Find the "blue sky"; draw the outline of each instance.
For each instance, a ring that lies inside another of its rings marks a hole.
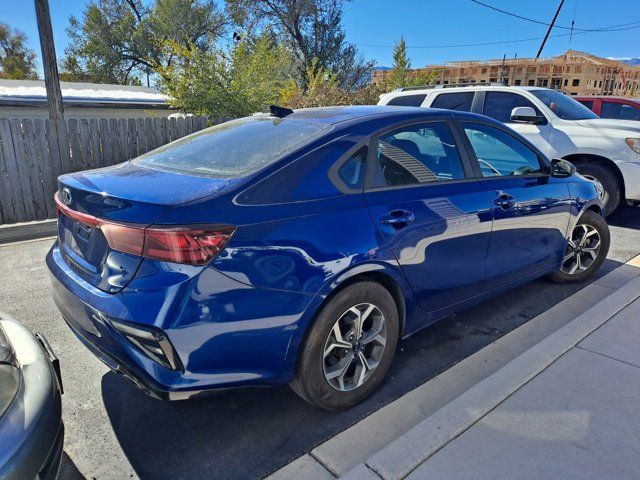
[[[530,57],[535,55],[546,29],[544,25],[532,23],[499,13],[467,0],[354,0],[346,5],[344,20],[348,40],[357,45],[364,56],[373,59],[380,65],[391,65],[392,45],[403,35],[406,40],[413,67],[456,60],[501,58],[505,54],[509,57]],[[559,26],[569,26],[575,19],[575,27],[586,30],[614,26],[630,29],[620,31],[576,33],[571,40],[571,48],[586,51],[600,56],[621,58],[640,57],[640,10],[637,0],[566,0],[557,22]],[[30,46],[40,55],[33,0],[0,0],[0,20],[22,30],[28,35]],[[69,15],[81,16],[87,2],[80,0],[49,0],[57,53],[60,58],[68,41],[65,31]],[[529,0],[525,1],[481,0],[487,4],[544,22],[549,22],[560,0]],[[543,56],[558,55],[569,48],[569,36],[549,38]],[[568,30],[554,29],[552,35],[567,34]],[[490,45],[477,45],[482,43],[497,43]],[[452,45],[466,45],[460,48]]]

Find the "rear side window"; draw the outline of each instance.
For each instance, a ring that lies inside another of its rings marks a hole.
[[[476,155],[483,177],[489,177],[523,175],[537,174],[543,172],[536,152],[512,136],[496,128],[487,125],[464,122],[463,126],[466,134]]]
[[[226,178],[239,177],[259,170],[330,132],[333,127],[328,124],[291,118],[275,118],[262,115],[253,117],[248,117],[228,122],[200,131],[152,151],[137,158],[134,162],[149,167],[198,175]]]
[[[433,108],[437,108],[461,111],[471,111],[474,96],[474,92],[459,92],[455,93],[442,93],[437,96],[431,106]]]
[[[419,107],[423,102],[426,97],[426,94],[417,94],[415,95],[405,95],[396,97],[390,100],[387,105],[396,106],[412,106]]]
[[[505,92],[486,92],[483,110],[483,114],[503,123],[507,123],[511,122],[511,113],[514,108],[519,107],[529,107],[533,108],[538,116],[543,116],[537,107],[524,96],[517,94]]]
[[[465,178],[460,158],[450,130],[446,123],[440,122],[429,123],[407,126],[381,136],[378,141],[377,150],[377,163],[372,185],[374,187],[435,183]]]
[[[340,167],[338,170],[338,175],[341,181],[348,187],[354,189],[361,189],[363,186],[365,175],[367,153],[369,148],[363,147],[354,154],[349,157]]]

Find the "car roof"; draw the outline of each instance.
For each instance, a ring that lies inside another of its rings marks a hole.
[[[439,92],[464,91],[487,90],[510,91],[514,90],[521,91],[530,91],[545,90],[556,91],[556,90],[544,87],[526,86],[494,85],[475,83],[477,84],[472,84],[450,87],[446,85],[430,86],[422,88],[412,88],[408,90],[404,90],[398,89],[387,93],[384,95],[396,95],[398,96],[405,95],[431,93]]]
[[[375,116],[381,116],[396,115],[400,113],[419,113],[417,107],[399,107],[393,106],[363,105],[361,106],[351,106],[321,107],[297,109],[291,114],[286,116],[287,119],[296,119],[321,122],[331,124],[335,124],[351,120],[355,120]]]
[[[443,109],[416,107],[395,106],[381,105],[365,105],[361,106],[325,107],[310,108],[294,110],[294,113],[288,115],[283,119],[293,119],[322,122],[334,125],[347,123],[351,124],[356,123],[360,120],[365,121],[367,120],[385,118],[389,120],[397,119],[401,120],[414,118],[419,119],[432,117],[455,116],[456,118],[483,119],[487,119],[484,116],[469,112],[455,111]]]
[[[623,101],[627,101],[636,103],[640,103],[640,98],[629,98],[621,96],[594,95],[580,95],[572,97],[578,99],[598,99],[602,100]]]

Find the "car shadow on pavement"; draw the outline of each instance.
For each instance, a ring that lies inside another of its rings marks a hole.
[[[288,387],[244,389],[224,392],[208,398],[175,402],[163,402],[150,398],[121,376],[111,372],[102,377],[103,400],[114,431],[124,452],[137,474],[143,479],[236,479],[261,478],[289,462],[383,406],[425,382],[589,284],[555,285],[540,279],[432,325],[401,342],[388,377],[379,390],[365,402],[345,412],[329,413],[313,408],[297,397]],[[622,263],[608,259],[598,275],[604,275]]]
[[[611,215],[607,219],[608,225],[616,227],[621,227],[635,229],[640,229],[640,207],[621,206]]]
[[[69,457],[66,452],[63,452],[60,465],[59,474],[59,478],[67,480],[84,480],[86,479],[77,468],[73,461]]]

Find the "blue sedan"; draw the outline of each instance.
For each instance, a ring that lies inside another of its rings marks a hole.
[[[117,166],[60,176],[57,196],[59,237],[47,257],[55,301],[72,332],[100,359],[148,393],[162,399],[190,398],[216,388],[289,384],[302,398],[323,409],[337,410],[355,405],[373,392],[387,373],[399,340],[442,318],[543,275],[557,282],[581,282],[592,276],[605,260],[610,238],[596,184],[579,176],[570,162],[549,159],[523,138],[496,121],[478,115],[440,110],[378,106],[321,108],[293,111],[273,107],[272,113],[235,120],[203,130]]]

